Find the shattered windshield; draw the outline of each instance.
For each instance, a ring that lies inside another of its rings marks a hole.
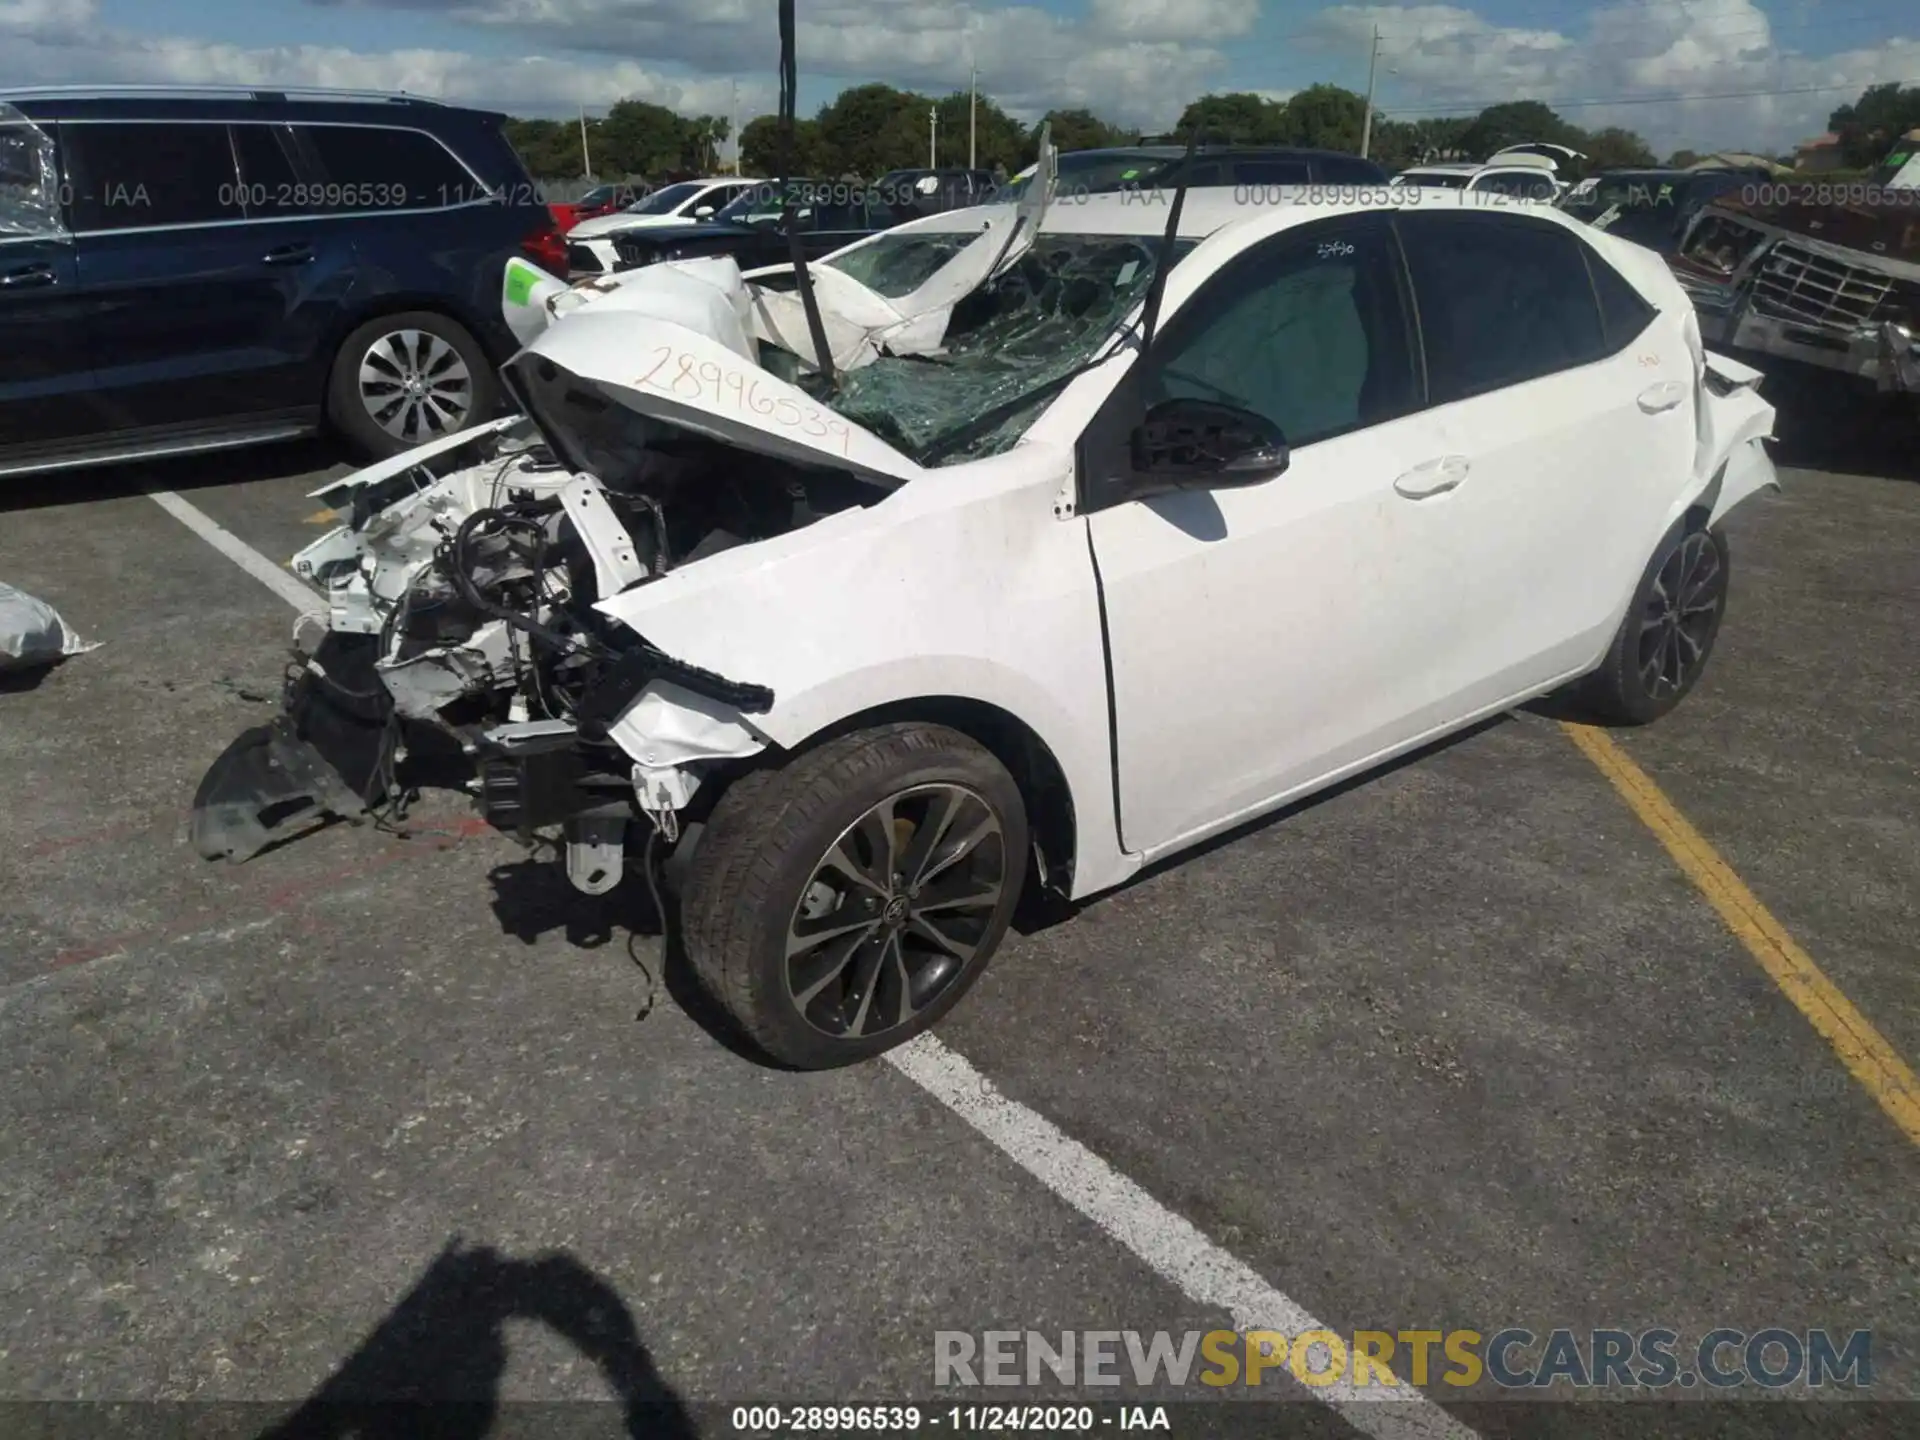
[[[954,310],[943,353],[922,357],[883,357],[843,375],[839,391],[829,401],[839,413],[874,432],[920,464],[943,465],[1000,453],[1016,443],[1053,395],[1047,388],[1085,365],[1148,292],[1161,242],[1158,236],[1042,235],[1011,269],[961,302]],[[998,423],[948,449],[948,444],[984,415],[1012,405]],[[1175,263],[1199,242],[1185,239],[1174,246]],[[905,273],[910,251],[896,252]],[[900,240],[968,237],[900,236]],[[1031,405],[1017,404],[1031,394]]]
[[[718,211],[712,218],[715,222],[739,225],[767,225],[779,220],[785,210],[786,198],[778,181],[768,180],[752,186]],[[801,204],[801,219],[815,206],[844,206],[858,203],[866,194],[865,186],[850,182],[832,182],[797,178],[789,182],[788,193]]]
[[[706,188],[701,182],[683,182],[669,185],[627,207],[626,213],[634,215],[658,216],[671,214],[683,204],[702,192]]]
[[[13,107],[0,102],[0,236],[69,239],[62,213],[56,156],[52,138]]]

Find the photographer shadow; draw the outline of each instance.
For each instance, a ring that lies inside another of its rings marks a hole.
[[[623,1433],[632,1440],[692,1440],[698,1431],[679,1397],[658,1375],[625,1303],[609,1284],[564,1251],[520,1261],[488,1247],[469,1247],[456,1235],[411,1289],[324,1385],[285,1418],[260,1433],[256,1440],[478,1440],[490,1435],[502,1409],[499,1389],[508,1357],[506,1322],[527,1319],[546,1325],[595,1363],[622,1409]]]

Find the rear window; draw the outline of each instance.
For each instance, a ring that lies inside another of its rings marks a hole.
[[[284,125],[242,123],[230,127],[238,160],[246,214],[259,218],[316,213],[322,209],[323,194],[315,194],[317,187],[303,183],[297,169],[292,131]]]
[[[1610,353],[1593,284],[1585,268],[1586,246],[1560,227],[1511,215],[1408,212],[1399,219],[1428,365],[1431,402],[1442,404],[1583,365]]]
[[[1388,177],[1385,171],[1373,162],[1359,157],[1327,156],[1318,160],[1321,182],[1332,185],[1377,185],[1386,183]]]
[[[1600,308],[1607,350],[1618,352],[1646,329],[1657,312],[1644,296],[1599,255],[1588,247],[1582,246]]]
[[[489,193],[439,140],[421,131],[374,125],[305,124],[297,127],[325,176],[324,207],[329,210],[420,209],[456,205],[486,198]]]
[[[1238,186],[1308,184],[1312,178],[1310,167],[1305,160],[1266,159],[1234,162],[1232,169],[1234,183]]]

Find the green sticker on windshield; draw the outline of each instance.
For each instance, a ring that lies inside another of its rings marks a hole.
[[[1140,172],[1136,169],[1130,169],[1123,172],[1119,178],[1123,180],[1130,180],[1137,177]]]
[[[508,260],[505,295],[508,302],[518,306],[528,306],[533,288],[541,277],[541,272],[534,267],[516,258]]]

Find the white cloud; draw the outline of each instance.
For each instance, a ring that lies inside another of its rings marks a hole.
[[[201,38],[140,36],[98,25],[93,0],[0,0],[0,43],[10,74],[28,80],[218,81],[402,88],[532,113],[561,113],[631,95],[693,113],[727,113],[737,81],[740,119],[772,109],[778,40],[767,0],[312,0],[365,16],[368,41],[378,42],[378,9],[401,5],[522,41],[533,54],[514,60],[443,48],[391,52],[310,45],[246,48]],[[1467,113],[1502,99],[1588,100],[1609,97],[1761,92],[1743,98],[1666,104],[1568,105],[1562,113],[1584,126],[1623,125],[1645,135],[1657,150],[1735,146],[1780,149],[1824,128],[1827,113],[1876,80],[1920,77],[1920,40],[1901,38],[1821,57],[1778,46],[1769,15],[1751,0],[1609,0],[1566,29],[1498,26],[1458,4],[1344,5],[1320,11],[1305,47],[1327,57],[1363,55],[1372,24],[1383,31],[1379,96],[1387,114]],[[1210,89],[1234,89],[1225,48],[1252,33],[1259,0],[1089,0],[1085,15],[1061,15],[1030,4],[996,5],[965,0],[811,0],[800,9],[797,43],[801,75],[837,86],[875,80],[940,93],[964,87],[975,63],[983,92],[1024,120],[1051,108],[1084,106],[1110,119],[1152,130],[1170,129],[1185,103]]]
[[[802,75],[840,85],[877,80],[940,94],[966,87],[970,65],[977,64],[983,93],[1028,120],[1049,108],[1086,106],[1113,120],[1153,128],[1169,127],[1187,102],[1220,81],[1229,63],[1220,45],[1246,33],[1258,18],[1259,0],[1094,0],[1086,18],[1063,16],[1032,5],[988,5],[927,0],[813,0],[800,8],[796,30],[797,63]],[[544,49],[574,49],[658,56],[706,73],[773,73],[777,63],[777,33],[767,0],[398,0],[488,31],[523,35]],[[372,4],[377,0],[315,0],[347,9]]]
[[[1777,151],[1825,128],[1827,114],[1873,82],[1920,77],[1920,39],[1891,38],[1872,47],[1813,57],[1777,45],[1769,15],[1749,0],[1686,5],[1626,0],[1590,10],[1579,32],[1495,26],[1472,11],[1452,6],[1341,6],[1321,12],[1320,23],[1330,41],[1363,47],[1372,24],[1382,32],[1380,102],[1388,114],[1469,113],[1502,99],[1539,98],[1550,103],[1642,96],[1737,96],[1670,103],[1566,104],[1561,113],[1586,129],[1617,125],[1642,133],[1657,150],[1741,147]]]
[[[249,48],[182,37],[150,37],[88,26],[79,34],[66,0],[46,0],[47,9],[60,5],[60,19],[30,28],[14,24],[8,8],[0,6],[0,33],[11,68],[38,83],[114,83],[300,85],[396,90],[529,113],[564,112],[582,103],[592,110],[625,98],[649,100],[688,114],[726,114],[734,98],[733,82],[724,76],[671,76],[631,62],[599,62],[531,56],[503,59],[460,51],[425,49],[373,52],[313,45]],[[738,101],[742,117],[773,109],[776,84],[767,76],[751,76],[738,81]],[[9,0],[13,7],[39,5],[42,0]]]

